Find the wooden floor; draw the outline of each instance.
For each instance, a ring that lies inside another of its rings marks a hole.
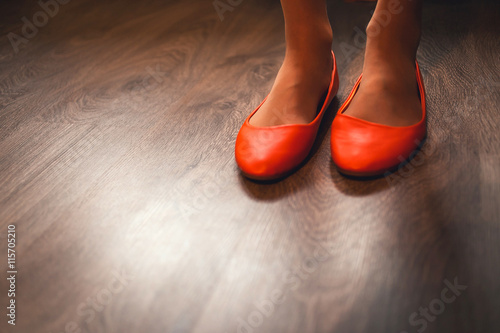
[[[163,332],[382,333],[420,332],[487,333],[500,332],[500,90],[500,7],[497,1],[429,1],[425,5],[423,38],[418,56],[428,95],[428,140],[414,160],[390,177],[363,181],[342,177],[332,164],[329,151],[329,128],[335,112],[345,98],[363,67],[363,32],[374,4],[329,1],[330,17],[336,34],[332,48],[338,57],[341,85],[308,162],[295,174],[276,184],[258,184],[242,178],[233,159],[235,136],[244,119],[269,91],[284,54],[283,22],[278,1],[244,1],[219,17],[211,0],[117,1],[76,0],[60,6],[53,16],[44,15],[37,1],[7,1],[0,3],[0,249],[1,332],[44,333],[79,332]],[[8,325],[7,237],[8,225],[16,225],[16,326]],[[23,25],[34,20],[40,27],[31,30]],[[17,54],[8,38],[16,34]]]

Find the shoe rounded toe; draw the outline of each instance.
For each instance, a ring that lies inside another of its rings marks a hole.
[[[401,164],[405,162],[418,147],[425,135],[425,126],[399,127],[393,127],[368,123],[355,118],[343,115],[339,115],[332,125],[331,148],[332,158],[340,172],[348,175],[357,176],[370,176],[381,175],[386,172],[394,170]]]
[[[245,176],[252,179],[259,180],[268,180],[277,179],[283,177],[300,165],[307,155],[312,145],[312,140],[306,137],[311,136],[308,130],[301,130],[301,127],[287,126],[275,128],[260,128],[244,125],[240,130],[236,139],[235,156],[237,164]]]

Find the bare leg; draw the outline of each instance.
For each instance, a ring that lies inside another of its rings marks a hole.
[[[281,0],[285,21],[286,52],[284,61],[267,100],[251,119],[250,124],[257,126],[269,126],[287,124],[309,123],[315,118],[318,105],[321,99],[328,88],[330,82],[332,67],[331,49],[332,37],[332,32],[327,13],[326,0]]]
[[[415,73],[415,60],[421,32],[421,16],[422,0],[379,0],[372,18],[367,28],[367,43],[366,47],[362,81],[358,91],[345,114],[373,122],[394,126],[407,126],[417,123],[421,118],[421,110]]]

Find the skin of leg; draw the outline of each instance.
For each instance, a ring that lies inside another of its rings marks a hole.
[[[250,120],[250,124],[261,127],[289,124],[305,124],[311,122],[316,116],[317,108],[329,86],[333,63],[331,55],[332,31],[327,13],[326,0],[281,0],[285,23],[285,32],[286,48],[285,57],[269,95],[266,101]]]
[[[363,77],[359,89],[345,114],[373,122],[393,126],[408,126],[417,123],[422,116],[415,71],[415,61],[421,33],[421,22],[422,0],[379,0],[371,20],[367,27],[367,40],[363,71]]]

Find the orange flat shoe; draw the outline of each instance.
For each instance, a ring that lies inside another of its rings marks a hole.
[[[331,81],[324,101],[319,112],[314,120],[308,124],[290,124],[266,127],[257,127],[250,124],[249,120],[263,104],[267,98],[248,116],[241,128],[236,139],[235,152],[235,156],[237,164],[245,176],[251,179],[258,180],[275,180],[286,176],[294,171],[305,159],[309,153],[316,138],[320,123],[326,110],[338,91],[339,83],[335,56],[332,51],[333,63],[333,67]]]
[[[374,123],[344,114],[357,91],[361,81],[362,74],[359,78],[347,99],[339,110],[332,124],[331,133],[331,148],[332,158],[340,172],[347,175],[360,177],[377,176],[394,170],[405,161],[409,159],[412,153],[419,147],[426,135],[426,115],[425,92],[419,67],[416,62],[416,75],[422,108],[422,117],[419,122],[411,126],[397,127]]]

